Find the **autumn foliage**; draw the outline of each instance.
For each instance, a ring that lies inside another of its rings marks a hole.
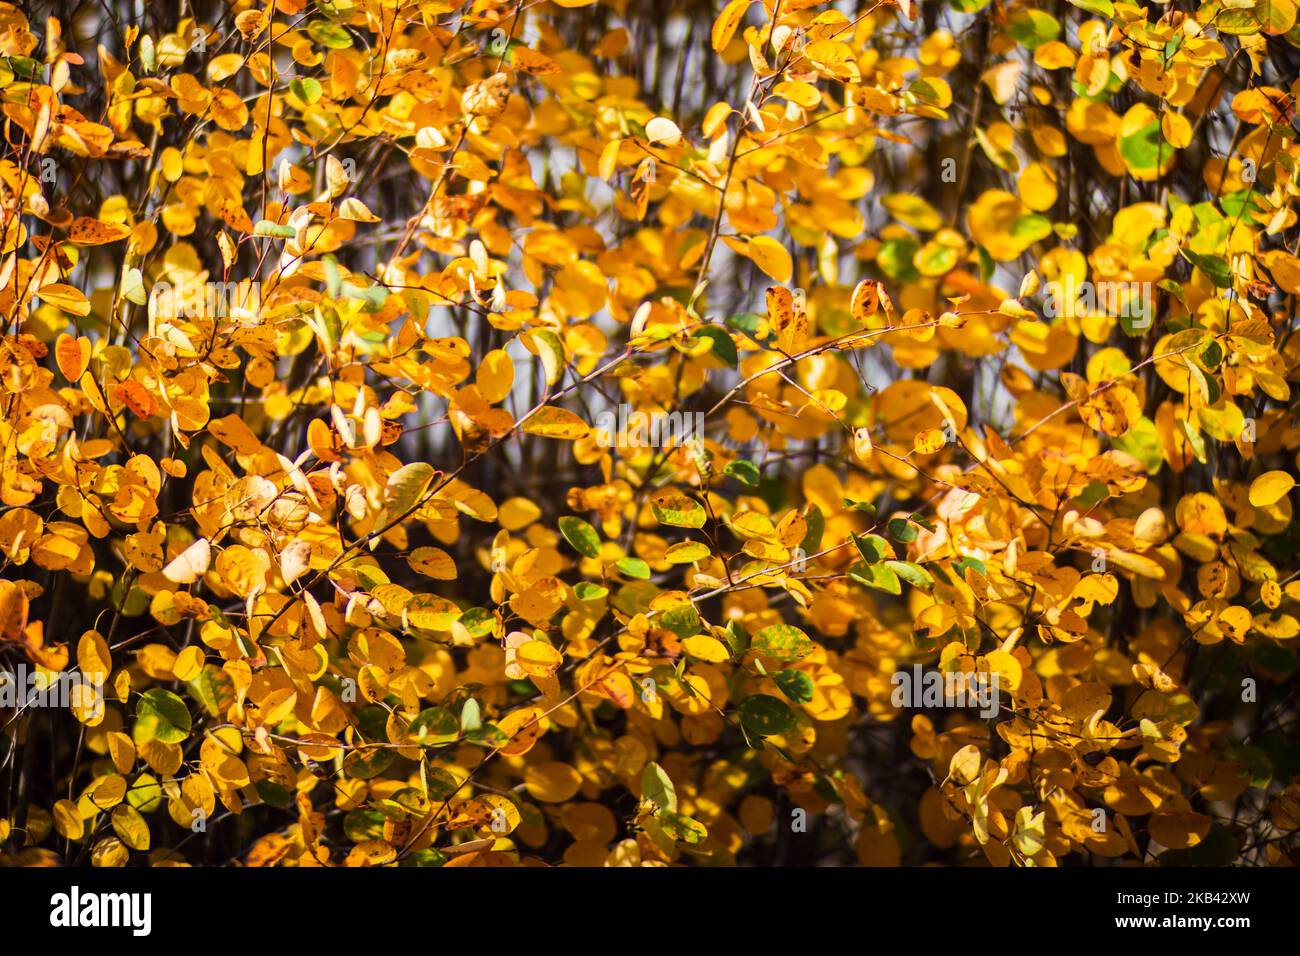
[[[1300,27],[1294,0],[830,2],[810,0],[289,0],[90,5],[0,3],[0,317],[0,864],[14,866],[871,865],[1290,864],[1300,852],[1299,529],[1293,511],[1297,450]],[[997,690],[991,710],[901,691],[897,675],[935,673]]]

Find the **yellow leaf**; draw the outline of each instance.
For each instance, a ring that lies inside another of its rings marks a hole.
[[[919,433],[915,437],[913,447],[914,453],[924,455],[934,454],[943,448],[946,443],[943,431],[931,427]]]
[[[523,424],[523,431],[543,437],[570,440],[581,439],[590,432],[590,426],[573,412],[554,406],[545,406]]]
[[[531,765],[524,770],[525,786],[529,795],[534,799],[546,803],[561,803],[570,799],[577,793],[582,782],[582,778],[572,766],[556,761],[550,761]]]
[[[340,202],[338,210],[339,218],[346,220],[369,223],[374,222],[379,222],[380,218],[373,213],[364,203],[353,197],[347,197]]]
[[[544,731],[543,709],[535,706],[525,706],[507,714],[497,722],[497,726],[509,739],[507,743],[501,747],[501,752],[507,756],[521,756],[529,751],[541,737]]]
[[[711,44],[714,51],[720,54],[725,49],[732,39],[752,0],[732,0],[723,9],[714,22],[711,34]]]
[[[514,382],[514,365],[508,354],[503,350],[494,350],[484,356],[476,374],[476,384],[482,397],[490,404],[495,404],[501,401],[509,394]]]
[[[131,234],[130,228],[119,223],[106,222],[83,216],[75,220],[70,227],[68,237],[73,244],[83,246],[95,246],[116,242]]]
[[[78,841],[82,838],[84,831],[84,823],[76,803],[68,799],[61,799],[55,804],[52,815],[54,826],[59,835],[68,840]]]
[[[188,682],[198,675],[202,669],[204,662],[204,654],[202,648],[196,645],[189,645],[178,654],[172,668],[173,673],[177,680]]]
[[[1253,481],[1250,487],[1248,497],[1250,504],[1254,507],[1264,508],[1272,506],[1287,495],[1295,485],[1295,480],[1292,475],[1284,471],[1274,470],[1262,474]]]
[[[648,122],[645,127],[647,139],[652,145],[673,146],[677,145],[681,142],[682,136],[681,131],[673,121],[663,117],[655,117]]]
[[[1022,668],[1019,662],[1011,653],[999,649],[990,652],[985,658],[989,671],[998,676],[998,686],[1011,690],[1015,690],[1019,687],[1022,677]]]
[[[683,642],[683,647],[689,656],[710,663],[721,663],[730,659],[730,655],[726,647],[718,640],[711,636],[700,634],[686,638]]]
[[[766,294],[769,323],[776,334],[780,348],[788,354],[800,350],[808,334],[809,322],[801,302],[797,301],[788,289],[781,287],[768,287]]]
[[[538,640],[528,640],[515,649],[515,660],[529,676],[548,676],[555,673],[562,661],[562,655],[558,650],[546,642]]]
[[[1209,831],[1212,822],[1210,817],[1191,811],[1159,812],[1150,817],[1148,826],[1151,837],[1163,846],[1173,849],[1184,849],[1196,846],[1202,841]]]
[[[1170,145],[1179,149],[1187,147],[1191,143],[1192,129],[1189,120],[1181,114],[1167,109],[1163,114],[1161,120],[1162,133]]]
[[[70,285],[59,283],[51,283],[41,287],[38,294],[42,300],[57,307],[63,311],[79,316],[87,316],[90,311],[90,303],[80,290]]]
[[[198,580],[208,569],[211,557],[210,542],[205,538],[199,537],[188,548],[164,567],[162,573],[168,580],[178,584],[190,584]]]
[[[853,430],[853,450],[855,455],[859,460],[863,460],[870,456],[874,447],[869,428],[861,427]]]
[[[601,151],[597,166],[598,176],[608,182],[616,170],[619,151],[622,143],[621,139],[615,139],[605,144]]]
[[[1238,604],[1225,609],[1218,615],[1217,620],[1220,629],[1227,638],[1235,643],[1239,644],[1243,642],[1253,623],[1253,617],[1248,609]]]
[[[221,129],[232,132],[242,129],[247,123],[250,115],[248,108],[235,90],[227,88],[220,88],[212,91],[211,114],[214,121]]]
[[[851,298],[850,308],[854,321],[860,324],[864,324],[878,311],[880,303],[879,291],[880,283],[874,280],[864,280],[859,282],[855,288]]]
[[[102,635],[93,630],[87,630],[80,639],[77,648],[77,663],[82,673],[93,679],[106,680],[112,668],[110,647]]]
[[[457,569],[453,558],[445,551],[439,548],[431,547],[421,547],[412,552],[407,559],[411,568],[418,573],[437,580],[454,580],[457,576]]]
[[[949,775],[960,784],[964,786],[975,780],[979,775],[981,763],[981,753],[974,744],[967,744],[956,752],[951,759],[949,765]]]
[[[1035,162],[1027,166],[1018,178],[1017,183],[1021,200],[1031,209],[1042,212],[1051,209],[1057,200],[1057,176],[1050,166],[1041,162]]]
[[[782,244],[767,236],[759,236],[747,242],[733,237],[724,237],[724,242],[737,253],[753,261],[761,271],[779,283],[788,283],[793,273],[793,261],[789,253]]]

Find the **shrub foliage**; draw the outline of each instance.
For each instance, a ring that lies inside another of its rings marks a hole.
[[[1293,516],[1300,170],[1295,109],[1300,40],[1294,0],[1184,2],[801,0],[287,0],[97,5],[0,2],[0,206],[0,666],[0,841],[5,865],[609,865],[1291,863],[1300,821],[1300,748],[1295,741],[1300,529]]]

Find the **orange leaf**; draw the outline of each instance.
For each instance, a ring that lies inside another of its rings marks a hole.
[[[90,303],[79,289],[62,283],[53,283],[41,287],[37,294],[44,301],[55,306],[63,311],[79,316],[87,316],[90,311]]]
[[[75,220],[69,229],[69,241],[76,245],[85,246],[94,246],[117,242],[131,234],[131,230],[128,226],[118,223],[105,222],[90,217],[82,216]]]
[[[65,332],[59,336],[55,345],[55,357],[60,371],[69,382],[77,382],[87,369],[91,355],[91,341],[85,336],[74,338]]]
[[[112,386],[116,397],[130,408],[140,419],[148,419],[157,413],[159,405],[155,396],[139,382],[132,380]]]

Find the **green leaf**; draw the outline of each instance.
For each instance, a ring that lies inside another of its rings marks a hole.
[[[343,771],[347,776],[365,780],[373,779],[388,770],[396,758],[395,752],[384,748],[372,747],[361,750],[354,750],[345,757],[343,763]]]
[[[384,814],[377,810],[368,808],[360,808],[348,812],[344,817],[342,826],[346,837],[356,843],[372,840],[382,839],[386,818]]]
[[[473,637],[483,637],[492,632],[495,625],[496,619],[492,612],[485,608],[473,607],[463,612],[457,619],[469,632]]]
[[[509,738],[497,725],[490,722],[483,722],[481,725],[465,732],[465,740],[476,745],[491,747],[499,746],[507,742]]]
[[[418,850],[399,860],[397,866],[408,868],[437,868],[445,865],[448,859],[445,854],[434,848],[427,848],[422,850]]]
[[[704,825],[690,817],[669,811],[663,813],[659,819],[665,833],[673,839],[691,845],[700,844],[708,838],[708,832]]]
[[[1068,0],[1072,5],[1095,15],[1111,18],[1115,17],[1115,10],[1111,0]]]
[[[920,247],[916,240],[897,238],[885,241],[878,251],[876,260],[877,264],[888,277],[899,282],[914,282],[920,278],[920,274],[914,265],[914,258]]]
[[[1196,459],[1203,464],[1207,462],[1207,451],[1204,439],[1197,427],[1185,419],[1178,421]]]
[[[378,285],[363,287],[357,286],[349,282],[344,281],[341,286],[341,292],[346,297],[360,300],[373,310],[377,310],[383,306],[391,293],[387,287]]]
[[[753,312],[747,312],[734,315],[725,320],[725,324],[730,327],[754,336],[764,321],[763,317]]]
[[[424,773],[426,787],[429,800],[440,802],[447,800],[460,789],[460,780],[443,767],[426,765]]]
[[[482,725],[480,708],[475,698],[468,698],[463,704],[460,716],[460,728],[462,732],[469,734],[479,729]]]
[[[575,587],[575,594],[578,599],[582,601],[589,601],[602,599],[607,596],[609,592],[607,587],[584,581],[578,583]]]
[[[848,498],[842,499],[842,505],[846,508],[857,511],[866,515],[868,519],[874,519],[877,513],[877,510],[874,504],[868,501]]]
[[[685,495],[668,495],[652,501],[652,512],[658,521],[664,525],[696,529],[703,527],[707,518],[707,514],[703,506],[695,500]]]
[[[1153,476],[1159,472],[1164,463],[1163,451],[1155,424],[1149,418],[1141,417],[1123,436],[1113,436],[1110,441],[1114,447],[1131,455],[1141,461],[1149,476]]]
[[[1160,854],[1158,860],[1161,866],[1228,868],[1237,858],[1240,851],[1238,840],[1227,826],[1215,822],[1200,843],[1188,849],[1168,850]]]
[[[742,483],[751,487],[757,487],[760,482],[760,474],[757,466],[748,460],[738,459],[725,466],[723,470],[724,475],[735,478]]]
[[[188,737],[192,726],[191,716],[183,700],[172,692],[159,688],[153,688],[143,693],[136,706],[136,722],[134,728],[134,736],[137,743],[143,743],[153,739],[166,743],[179,744]]]
[[[810,675],[803,671],[792,669],[787,669],[773,673],[773,679],[782,692],[791,700],[797,703],[808,703],[813,699],[814,689],[814,684]]]
[[[1052,234],[1051,221],[1048,217],[1040,214],[1029,214],[1018,217],[1012,224],[1011,235],[1021,244],[1028,245],[1046,238]]]
[[[426,491],[438,472],[432,465],[422,462],[414,462],[397,469],[388,477],[385,494],[385,502],[390,521],[396,519],[416,509]]]
[[[570,516],[564,516],[559,519],[559,528],[566,541],[579,553],[589,558],[598,558],[600,553],[600,538],[593,526],[581,518]]]
[[[293,803],[293,792],[268,778],[258,781],[255,786],[258,795],[262,802],[278,809],[287,809]]]
[[[18,78],[25,81],[38,81],[44,77],[44,67],[41,62],[33,58],[25,56],[14,56],[5,58],[8,64]]]
[[[1058,37],[1060,33],[1060,23],[1051,15],[1036,9],[1022,7],[1012,13],[1008,20],[1008,32],[1016,41],[1031,51]]]
[[[647,562],[639,558],[629,557],[620,558],[615,564],[615,568],[622,574],[628,577],[643,580],[649,579],[651,570]]]
[[[322,260],[326,273],[326,288],[328,297],[332,299],[337,298],[340,294],[342,283],[342,277],[336,259],[333,255],[325,255]]]
[[[391,742],[388,733],[388,724],[389,712],[383,707],[376,704],[369,704],[359,708],[356,712],[356,720],[363,739],[374,742],[378,741]]]
[[[738,355],[735,343],[730,334],[718,326],[708,325],[695,330],[695,337],[711,339],[712,345],[712,354],[722,362],[732,368],[736,368],[738,363]]]
[[[300,77],[292,80],[290,84],[291,91],[296,97],[309,105],[316,103],[322,95],[322,87],[319,81],[310,77]]]
[[[412,720],[408,728],[408,734],[414,739],[425,745],[433,745],[453,742],[459,738],[460,725],[455,715],[443,707],[431,707],[423,710]]]
[[[1157,283],[1157,287],[1175,297],[1181,303],[1186,305],[1185,294],[1181,283],[1172,279],[1162,279]]]
[[[220,690],[222,674],[216,667],[209,665],[203,667],[195,677],[186,683],[186,687],[189,694],[203,709],[209,716],[216,717],[222,714]]]
[[[1197,387],[1203,399],[1205,405],[1210,406],[1216,405],[1221,394],[1221,390],[1217,378],[1206,375],[1196,363],[1185,360],[1183,364],[1188,370],[1190,377]]]
[[[674,785],[664,769],[657,762],[649,761],[643,771],[641,781],[642,797],[655,805],[659,813],[675,813],[677,809],[677,800]]]
[[[1224,349],[1216,339],[1208,338],[1202,347],[1191,354],[1196,363],[1208,372],[1212,372],[1220,366],[1224,358]]]
[[[141,270],[133,267],[125,270],[122,281],[122,294],[127,300],[139,305],[147,304],[148,294],[144,287]]]
[[[664,560],[672,564],[689,564],[708,558],[711,553],[710,549],[703,543],[692,541],[683,541],[671,546],[664,555]]]
[[[876,534],[853,534],[852,538],[857,549],[865,561],[872,564],[894,557],[894,550],[886,539]]]
[[[259,220],[254,227],[254,235],[260,237],[294,238],[297,231],[291,226],[278,224],[268,220]]]
[[[765,694],[755,694],[742,701],[739,707],[739,716],[742,724],[747,731],[757,736],[771,736],[786,733],[795,726],[794,716],[788,705],[776,697]]]
[[[701,626],[699,615],[693,604],[685,603],[670,608],[662,612],[658,620],[663,626],[683,638],[692,636],[700,632]]]
[[[904,544],[910,543],[916,540],[918,536],[918,531],[906,518],[892,518],[887,525],[887,532],[890,538]]]
[[[901,579],[918,588],[926,589],[933,588],[934,580],[930,573],[921,566],[913,562],[890,560],[886,560],[883,566],[892,571]]]
[[[812,555],[819,552],[825,528],[825,519],[820,509],[815,505],[810,505],[805,515],[807,526],[807,531],[800,545],[806,555]]]
[[[733,657],[739,659],[750,645],[750,637],[744,627],[732,619],[727,624],[725,628],[727,643],[731,650]]]
[[[849,569],[849,576],[865,586],[892,594],[901,594],[901,585],[898,575],[884,564],[870,564],[858,563]]]
[[[1130,134],[1119,139],[1119,152],[1129,168],[1135,171],[1154,171],[1162,161],[1168,161],[1176,151],[1163,138],[1159,120],[1153,120]]]
[[[808,655],[812,649],[813,643],[801,629],[786,624],[778,624],[764,627],[754,635],[752,643],[753,648],[766,656],[783,661],[796,661]]]
[[[1217,287],[1226,288],[1231,287],[1231,271],[1227,261],[1218,256],[1204,255],[1186,250],[1180,249],[1181,254],[1190,262],[1204,273]]]
[[[347,30],[337,25],[324,20],[315,20],[307,26],[307,33],[313,40],[330,49],[348,49],[354,44]]]
[[[1230,744],[1225,751],[1225,757],[1230,761],[1239,765],[1238,776],[1249,777],[1251,786],[1255,788],[1267,788],[1273,777],[1273,766],[1268,754],[1262,749],[1256,746],[1245,744]]]

